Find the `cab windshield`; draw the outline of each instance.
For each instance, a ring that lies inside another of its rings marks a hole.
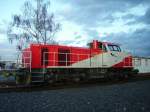
[[[116,51],[121,52],[121,50],[119,46],[117,45],[108,45],[109,50],[112,51]]]

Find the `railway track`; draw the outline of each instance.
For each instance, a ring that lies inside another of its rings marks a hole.
[[[86,81],[82,82],[84,81],[78,83],[68,82],[59,82],[51,84],[44,83],[43,85],[43,83],[39,84],[25,85],[17,85],[13,83],[0,83],[0,93],[5,92],[26,92],[41,91],[52,90],[63,89],[76,88],[80,88],[94,86],[104,86],[116,84],[121,84],[134,82],[139,81],[146,80],[150,80],[150,74],[144,74],[140,75],[140,74],[138,75],[128,79],[120,80],[111,80],[99,79],[91,80],[84,82]]]

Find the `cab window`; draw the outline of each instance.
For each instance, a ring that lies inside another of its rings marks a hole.
[[[108,45],[109,50],[112,51],[116,51],[121,52],[121,50],[119,46],[117,45]]]

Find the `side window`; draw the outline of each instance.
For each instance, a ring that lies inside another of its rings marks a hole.
[[[99,44],[98,48],[102,49],[103,47],[102,48],[102,43],[99,43]]]
[[[121,48],[119,46],[115,45],[108,45],[109,50],[112,51],[116,51],[121,52]]]
[[[106,46],[101,43],[100,42],[98,47],[104,51],[106,52],[107,50]]]
[[[117,48],[119,52],[121,52],[121,48],[118,46]]]
[[[108,45],[108,47],[110,51],[114,51],[114,49],[112,45]]]
[[[105,45],[102,46],[104,51],[107,52],[107,49]]]

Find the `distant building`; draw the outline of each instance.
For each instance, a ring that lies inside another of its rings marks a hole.
[[[5,63],[4,62],[0,62],[0,70],[4,69],[5,67]]]
[[[16,69],[16,63],[15,63],[11,61],[1,61],[0,64],[0,70],[5,70],[3,69],[7,70]]]
[[[139,57],[137,56],[133,58],[133,64],[134,68],[139,70],[139,73],[150,73],[150,58],[148,57]]]

